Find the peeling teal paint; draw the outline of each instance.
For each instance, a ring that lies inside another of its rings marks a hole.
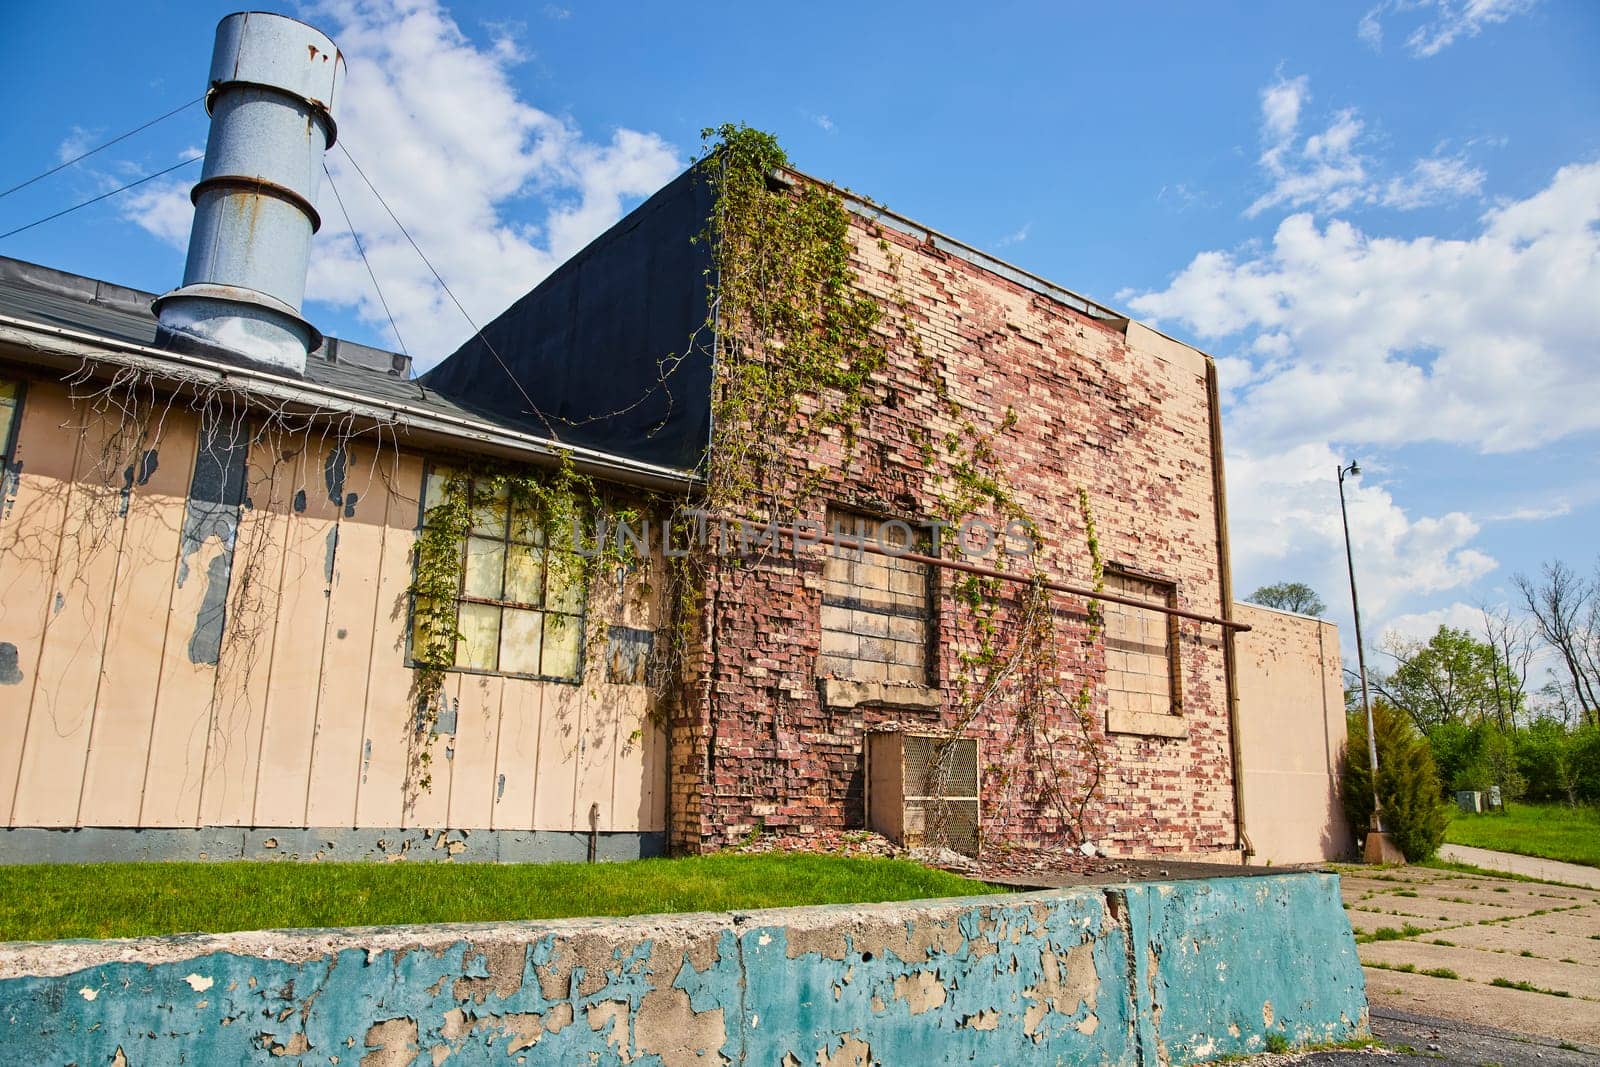
[[[1334,875],[1294,875],[1081,888],[1056,893],[741,913],[456,927],[294,932],[0,947],[0,1045],[21,1062],[111,1062],[120,1048],[128,1064],[244,1062],[272,1053],[385,1064],[432,1063],[448,1051],[450,1063],[709,1065],[1061,1063],[1180,1064],[1263,1048],[1268,1028],[1297,1041],[1345,1038],[1365,1028],[1364,986]]]

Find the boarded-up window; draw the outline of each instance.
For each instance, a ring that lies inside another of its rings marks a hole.
[[[1181,710],[1172,651],[1175,645],[1175,618],[1165,613],[1103,601],[1107,666],[1106,682],[1111,710],[1148,714],[1167,714]],[[1157,605],[1171,606],[1175,593],[1174,585],[1110,570],[1105,575],[1105,590]]]
[[[833,545],[825,558],[818,674],[858,680],[926,684],[930,614],[928,569],[924,563]],[[921,537],[905,522],[885,521],[831,509],[828,516],[829,532],[900,551],[922,552]]]
[[[463,562],[456,606],[458,634],[452,662],[457,669],[572,681],[581,678],[584,594],[579,558],[546,542],[549,537],[563,537],[564,531],[546,531],[508,499],[506,492],[465,480],[472,509],[471,527],[462,542]],[[425,485],[424,514],[446,498],[454,472],[444,468],[431,468]]]

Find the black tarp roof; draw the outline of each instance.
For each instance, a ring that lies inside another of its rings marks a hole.
[[[709,433],[712,340],[706,324],[711,256],[707,243],[692,240],[704,229],[713,204],[712,191],[692,167],[608,230],[419,380],[463,407],[521,425],[532,433],[650,463],[683,469],[694,468],[703,456]]]

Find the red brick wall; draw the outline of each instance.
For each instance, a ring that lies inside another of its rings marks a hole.
[[[1105,560],[1176,582],[1178,607],[1221,614],[1204,357],[1138,326],[1096,320],[955,256],[857,217],[853,229],[861,281],[886,305],[885,330],[894,337],[887,370],[872,382],[878,401],[858,430],[850,462],[837,432],[793,457],[799,467],[826,472],[808,516],[820,522],[829,501],[909,518],[937,516],[938,471],[930,471],[914,431],[958,432],[898,330],[897,287],[907,297],[923,345],[971,420],[993,438],[1019,502],[1044,530],[1044,569],[1064,580],[1088,584],[1091,567],[1077,491],[1087,490]],[[707,588],[696,685],[673,721],[671,820],[677,846],[692,849],[735,841],[755,825],[791,833],[862,826],[863,731],[886,722],[935,727],[959,716],[960,653],[977,648],[971,611],[949,597],[953,574],[938,575],[937,634],[931,683],[945,694],[941,711],[828,707],[820,700],[817,671],[822,549],[814,548],[797,564],[787,555],[761,566],[714,564]],[[1056,605],[1061,697],[1043,727],[1050,754],[1018,731],[1014,703],[1003,695],[971,727],[982,740],[984,850],[1064,842],[1070,829],[1042,797],[1041,776],[1064,775],[1069,796],[1080,795],[1089,764],[1081,732],[1066,705],[1086,680],[1094,690],[1090,717],[1106,770],[1098,793],[1086,808],[1088,837],[1121,853],[1199,851],[1233,847],[1231,775],[1221,642],[1216,628],[1183,621],[1178,645],[1186,738],[1105,734],[1104,648],[1091,636],[1083,602],[1059,596]],[[1013,429],[999,431],[1008,405],[1020,416]]]

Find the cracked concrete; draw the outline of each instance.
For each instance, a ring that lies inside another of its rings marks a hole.
[[[1289,874],[1268,878],[1096,887],[1022,895],[733,913],[426,928],[275,932],[114,942],[0,946],[0,1041],[9,1049],[108,1063],[120,1048],[129,1065],[175,1061],[230,1062],[267,1053],[370,1064],[476,1062],[631,1064],[701,1067],[723,1064],[1054,1063],[1062,1056],[1115,1064],[1179,1063],[1262,1048],[1269,1031],[1297,1040],[1350,1036],[1365,1025],[1359,970],[1331,875]],[[1201,1017],[1233,1020],[1227,1033],[1196,1039]]]

